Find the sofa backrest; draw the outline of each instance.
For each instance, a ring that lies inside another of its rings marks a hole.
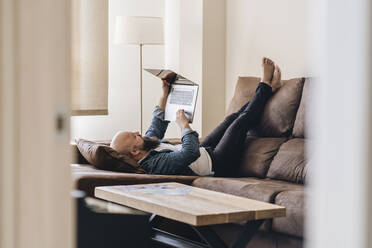
[[[274,179],[278,179],[298,183],[304,183],[306,178],[307,166],[305,155],[305,107],[308,96],[308,83],[309,79],[301,78],[296,78],[282,81],[282,86],[271,98],[268,102],[265,108],[258,126],[252,130],[248,132],[245,147],[245,151],[242,160],[239,176],[252,176],[262,178],[268,177]],[[239,77],[233,98],[230,103],[227,113],[227,115],[236,111],[253,97],[256,88],[259,82],[259,78],[255,77]],[[304,98],[302,96],[304,91]]]
[[[314,79],[310,78],[307,78],[304,85],[302,93],[301,101],[299,106],[294,124],[293,131],[292,133],[293,137],[302,138],[308,137],[307,136],[305,132],[306,132],[306,126],[305,115],[306,105],[308,105],[310,100],[310,90],[311,92],[310,86],[312,85],[311,81]]]

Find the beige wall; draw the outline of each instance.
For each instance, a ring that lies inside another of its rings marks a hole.
[[[291,0],[227,0],[227,7],[226,46],[226,109],[232,97],[238,76],[243,75],[260,76],[260,60],[262,56],[267,56],[274,59],[282,68],[284,78],[289,78],[297,76],[307,76],[309,70],[307,54],[308,50],[308,15],[307,0],[299,0],[295,1]]]
[[[226,37],[226,0],[203,0],[203,85],[204,91],[202,92],[203,104],[203,119],[203,136],[207,135],[224,119],[225,101],[225,51],[226,45],[225,41]]]
[[[139,130],[139,104],[138,100],[139,90],[139,47],[132,45],[119,45],[113,44],[114,25],[115,15],[126,15],[160,16],[165,18],[165,46],[145,46],[143,51],[144,67],[166,67],[174,70],[200,85],[194,122],[192,126],[201,136],[205,135],[217,125],[224,116],[225,88],[225,0],[212,1],[208,0],[142,0],[138,1],[132,0],[109,0],[109,16],[110,20],[109,29],[110,40],[109,45],[109,116],[88,116],[72,117],[72,138],[101,139],[110,139],[117,130]],[[150,124],[152,108],[157,104],[161,92],[158,80],[145,72],[143,76],[144,90],[144,129]],[[179,137],[180,131],[175,123],[171,123],[165,137]]]
[[[119,130],[139,130],[140,126],[139,84],[139,47],[135,45],[118,44],[113,44],[115,21],[115,17],[119,15],[138,16],[154,16],[163,17],[164,13],[164,0],[110,0],[109,3],[109,106],[109,116],[92,116],[72,117],[72,138],[102,139],[111,139],[114,134]],[[144,121],[144,128],[147,128],[151,120],[151,115],[153,108],[158,102],[161,91],[159,80],[145,72],[143,73]],[[143,67],[164,67],[164,45],[153,46],[147,45],[143,49]],[[167,133],[167,137],[174,137],[179,135],[180,131],[173,124]]]
[[[138,1],[130,0],[110,0],[110,18],[109,99],[109,116],[72,117],[72,137],[80,137],[92,139],[110,139],[115,132],[120,129],[139,130],[139,107],[138,100],[139,62],[138,47],[130,45],[118,45],[112,44],[114,21],[115,15],[144,15],[165,17],[165,46],[144,46],[144,67],[167,67],[175,70],[199,84],[200,88],[197,108],[193,127],[204,137],[221,120],[233,94],[238,75],[260,75],[260,60],[262,56],[272,57],[282,68],[284,78],[309,75],[307,51],[308,43],[307,0],[294,1],[288,0],[279,1],[271,0],[220,0],[216,2],[208,0],[142,0]],[[147,127],[151,119],[152,108],[157,103],[160,92],[157,80],[144,73],[144,127]],[[178,137],[180,132],[173,122],[167,131],[167,137]],[[265,12],[265,19],[261,16]]]

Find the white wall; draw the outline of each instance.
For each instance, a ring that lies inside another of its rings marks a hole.
[[[219,0],[218,3],[210,0],[158,0],[154,1],[148,0],[109,0],[109,33],[110,37],[109,46],[109,116],[92,116],[72,117],[72,137],[99,140],[108,140],[119,130],[138,130],[140,117],[138,100],[139,94],[139,47],[132,45],[120,45],[112,44],[116,15],[136,15],[165,17],[165,46],[145,46],[143,54],[144,60],[143,67],[166,67],[172,69],[198,84],[199,88],[198,101],[192,127],[202,136],[207,134],[221,121],[224,115],[225,89],[225,9],[225,0]],[[161,93],[159,80],[144,72],[143,77],[144,89],[143,94],[144,98],[144,129],[151,121],[151,112]],[[180,131],[175,123],[170,123],[166,137],[179,137]]]
[[[72,138],[83,138],[95,140],[109,140],[119,130],[139,130],[140,126],[139,83],[139,47],[135,45],[118,44],[113,44],[115,21],[115,17],[119,15],[138,16],[153,16],[164,17],[164,0],[109,0],[109,107],[109,116],[88,116],[72,117]],[[145,130],[151,121],[151,115],[153,108],[158,102],[161,92],[160,81],[154,77],[145,72],[143,73],[144,125]],[[143,68],[154,67],[160,68],[164,66],[164,45],[153,46],[147,45],[143,49]],[[177,137],[180,132],[173,124],[167,133],[167,137]]]
[[[371,247],[371,220],[371,195],[371,115],[372,111],[371,104],[372,95],[371,86],[371,30],[372,8],[370,0],[345,0],[335,1],[313,0],[310,4],[312,39],[312,48],[309,52],[313,54],[312,66],[320,77],[314,87],[312,98],[314,99],[309,124],[312,136],[317,142],[309,146],[314,154],[311,167],[309,194],[311,198],[307,201],[308,209],[306,225],[307,248],[339,247],[344,248],[354,247],[359,248]]]
[[[202,70],[202,65],[203,61],[202,55],[203,43],[202,37],[203,33],[203,22],[202,18],[203,8],[202,9],[203,0],[181,0],[180,7],[180,54],[180,73],[186,77],[199,85],[199,89],[196,109],[194,118],[194,122],[191,127],[198,132],[200,136],[203,136],[202,123],[202,107],[203,103],[202,98],[202,93],[204,89],[203,85]]]
[[[202,35],[203,24],[202,15],[203,8],[202,7],[203,0],[165,0],[165,34],[165,53],[166,51],[165,63],[168,68],[173,69],[185,77],[199,85],[199,89],[197,101],[196,110],[194,117],[194,121],[191,126],[195,130],[202,136],[202,93],[203,89],[202,80],[202,48],[203,44]]]
[[[166,31],[164,35],[165,43],[165,67],[175,71],[176,72],[180,72],[180,26],[181,28],[180,21],[181,21],[180,16],[181,10],[180,8],[181,0],[165,0],[164,26]]]
[[[109,116],[72,117],[72,138],[81,137],[91,139],[110,139],[116,131],[121,129],[132,130],[139,130],[139,106],[138,102],[139,86],[139,62],[138,47],[133,45],[116,45],[112,43],[114,28],[114,19],[116,15],[137,15],[160,16],[165,17],[165,46],[144,46],[144,67],[160,67],[164,66],[175,70],[199,84],[200,88],[195,120],[192,126],[202,135],[206,135],[222,118],[224,110],[203,105],[203,101],[210,102],[207,98],[203,99],[203,74],[209,64],[203,65],[203,54],[212,45],[203,43],[204,36],[209,34],[203,30],[203,8],[203,0],[140,0],[110,0],[109,9],[110,13],[109,76]],[[232,97],[238,75],[248,75],[259,76],[261,71],[260,60],[263,55],[273,58],[282,67],[284,79],[299,76],[307,76],[309,71],[307,54],[308,44],[307,0],[292,1],[288,0],[279,1],[271,0],[228,0],[226,4],[226,57],[225,69],[226,89],[212,88],[210,93],[217,89],[216,93],[224,91],[225,97],[220,97],[227,107]],[[160,88],[156,79],[144,72],[144,129],[151,120],[151,113],[153,106],[157,104]],[[168,130],[166,137],[175,137],[179,136],[179,130],[173,122]],[[203,120],[202,112],[215,112],[207,119]],[[225,29],[223,23],[220,29]],[[225,58],[220,55],[219,60]]]
[[[194,121],[192,127],[203,137],[207,135],[224,117],[225,80],[225,0],[166,0],[165,4],[166,12],[166,33],[170,32],[166,37],[166,63],[168,67],[177,69],[180,74],[200,85],[199,86],[198,103],[197,103]]]
[[[234,89],[238,76],[260,76],[261,69],[260,65],[261,57],[266,56],[275,60],[282,68],[284,78],[289,78],[299,76],[307,76],[309,71],[307,54],[308,44],[308,15],[307,0],[240,0],[227,0],[226,50],[226,107],[227,107],[233,95]]]

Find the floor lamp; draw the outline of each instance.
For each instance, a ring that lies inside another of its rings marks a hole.
[[[125,16],[116,16],[115,39],[115,44],[132,44],[139,45],[140,51],[140,127],[140,131],[142,135],[143,129],[143,101],[142,97],[143,93],[142,88],[142,51],[143,45],[159,45],[164,43],[163,26],[163,22],[162,18],[156,17]]]

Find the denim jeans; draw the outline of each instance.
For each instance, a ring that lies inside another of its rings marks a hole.
[[[205,147],[211,156],[215,176],[219,176],[228,177],[237,176],[237,170],[241,162],[247,132],[258,124],[261,118],[265,106],[268,100],[272,95],[272,88],[268,85],[264,83],[260,83],[257,88],[255,94],[252,99],[237,112],[226,117],[223,122],[216,127],[203,141],[200,145],[201,147]]]

